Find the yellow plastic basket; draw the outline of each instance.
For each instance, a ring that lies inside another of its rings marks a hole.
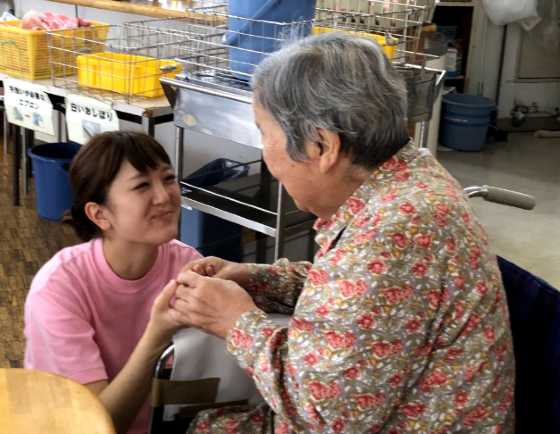
[[[180,64],[176,61],[129,54],[106,52],[81,55],[77,56],[78,80],[79,85],[92,88],[110,91],[130,96],[140,96],[149,98],[163,96],[163,90],[159,81],[161,77],[173,77],[182,70]]]
[[[21,19],[12,21],[0,22],[0,71],[12,76],[33,80],[51,78],[51,66],[49,60],[49,52],[47,40],[47,30],[29,30],[21,28]],[[66,44],[72,44],[73,50],[96,44],[89,41],[104,41],[107,36],[109,25],[93,21],[91,27],[82,27],[75,29],[67,29],[56,32],[62,34],[70,34],[74,37],[66,39]],[[61,65],[54,65],[54,76],[59,76],[76,73],[72,68],[65,68]],[[55,63],[68,56],[64,50],[52,50],[52,59]],[[69,64],[66,58],[62,63]]]
[[[334,28],[319,26],[315,26],[311,29],[313,34],[317,34],[329,32],[338,31],[356,36],[363,37],[375,40],[382,48],[384,52],[388,59],[392,60],[394,56],[396,48],[395,44],[389,44],[393,41],[389,41],[385,36],[377,34],[360,31],[343,30]]]

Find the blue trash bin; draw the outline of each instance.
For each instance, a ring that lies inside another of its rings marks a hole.
[[[240,262],[243,258],[241,226],[194,209],[181,208],[180,240],[195,248],[204,256],[217,256],[228,260]],[[202,188],[210,187],[225,181],[247,176],[249,171],[249,165],[223,158],[219,158],[209,163],[186,177],[183,181]]]
[[[441,144],[450,148],[462,151],[480,151],[483,147],[485,143],[492,112],[496,109],[494,102],[488,98],[480,96],[469,95],[457,93],[451,93],[443,97],[439,140]]]
[[[248,80],[256,65],[261,62],[266,54],[280,49],[284,40],[299,38],[306,36],[311,32],[312,21],[315,11],[316,0],[230,0],[229,5],[228,31],[224,37],[224,42],[232,47],[229,51],[230,67],[236,77],[243,80]]]
[[[28,150],[28,155],[32,161],[32,169],[35,180],[36,194],[36,206],[39,217],[49,220],[60,220],[66,211],[70,209],[72,204],[72,194],[69,180],[68,169],[73,158],[77,153],[80,148],[79,144],[68,142],[66,143],[48,143],[35,146]]]

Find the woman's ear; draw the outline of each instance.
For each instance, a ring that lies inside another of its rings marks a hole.
[[[335,167],[340,158],[341,146],[340,138],[339,134],[329,130],[321,128],[317,128],[318,140],[316,143],[316,158],[318,158],[319,166],[319,171],[322,173],[327,173],[334,167]]]
[[[103,231],[108,231],[111,227],[111,223],[107,216],[107,208],[94,202],[87,202],[84,207],[84,211],[87,217]]]

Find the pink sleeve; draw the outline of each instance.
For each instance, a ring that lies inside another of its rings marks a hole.
[[[95,331],[87,316],[79,306],[74,291],[70,288],[71,282],[66,283],[60,279],[56,282],[49,281],[38,292],[32,288],[25,305],[25,334],[26,338],[25,367],[55,373],[72,379],[83,384],[104,380],[108,378],[104,364],[101,358],[99,349],[94,339]]]

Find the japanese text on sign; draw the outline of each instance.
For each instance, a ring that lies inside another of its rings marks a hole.
[[[68,131],[68,136],[70,140],[84,145],[90,138],[97,134],[108,131],[119,130],[119,121],[116,113],[110,105],[96,99],[78,95],[68,95],[66,98],[66,116]]]

